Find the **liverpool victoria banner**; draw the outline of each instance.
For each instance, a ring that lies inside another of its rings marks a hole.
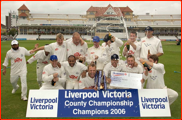
[[[139,89],[141,90],[135,89],[116,89],[112,90],[108,90],[106,91],[102,90],[98,91],[92,90],[29,90],[29,96],[28,100],[26,117],[167,117],[171,116],[169,102],[167,94],[167,90],[163,89]]]

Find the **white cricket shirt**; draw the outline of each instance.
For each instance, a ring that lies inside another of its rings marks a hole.
[[[29,64],[30,64],[36,60],[37,60],[37,63],[40,64],[44,64],[45,65],[49,63],[50,59],[50,53],[47,57],[45,54],[45,51],[43,50],[38,51],[34,56],[33,56],[28,60]]]
[[[58,77],[60,79],[56,82],[55,87],[62,86],[61,84],[65,82],[66,82],[66,74],[63,66],[62,65],[60,69],[57,65],[57,67],[52,67],[52,64],[49,64],[45,66],[43,70],[42,77],[42,79],[44,83],[43,82],[42,86],[51,87],[52,87],[52,81],[54,77],[53,76],[54,73],[58,73]]]
[[[25,56],[29,56],[31,55],[29,51],[25,48],[23,47],[19,47],[18,51],[17,49],[16,51],[11,48],[7,53],[4,61],[3,66],[6,66],[7,68],[8,64],[10,58],[11,62],[11,70],[10,75],[20,75],[25,74],[27,73],[27,69],[26,60]]]
[[[58,57],[58,61],[61,62],[67,61],[67,45],[66,41],[63,41],[63,43],[60,47],[60,44],[59,46],[57,42],[52,43],[43,47],[45,47],[45,49],[50,49],[52,54],[57,56]],[[46,48],[47,47],[49,48]]]
[[[97,68],[95,69],[99,70],[103,70],[104,64],[107,58],[106,51],[105,53],[105,48],[100,46],[97,48],[96,48],[93,46],[89,48],[86,55],[86,61],[89,65],[92,61],[95,61],[95,55],[99,56],[98,57],[98,59],[96,61],[96,66]]]
[[[73,67],[72,68],[69,64],[67,60],[66,62],[62,62],[61,65],[62,66],[64,66],[66,74],[66,79],[69,80],[78,80],[81,74],[84,70],[87,70],[87,67],[83,64],[78,62],[77,61]]]
[[[95,86],[94,82],[95,83],[94,81],[96,80],[94,80],[95,78],[96,77],[92,78],[88,75],[88,71],[86,74],[86,77],[84,78],[80,77],[79,84],[79,89],[84,89],[86,86],[87,88]]]
[[[157,38],[153,36],[154,37],[148,38],[146,37],[142,38],[140,42],[141,46],[140,58],[147,60],[149,60],[147,58],[148,50],[150,50],[150,54],[164,53],[163,52],[163,50],[162,45],[160,39]]]
[[[148,79],[146,87],[148,89],[163,89],[165,86],[164,80],[164,76],[165,72],[164,65],[160,63],[157,64],[153,63],[153,69],[152,67],[151,71],[148,72],[148,76],[145,76],[145,74],[143,75],[145,80]]]

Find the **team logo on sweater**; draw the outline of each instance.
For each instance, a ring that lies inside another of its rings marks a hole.
[[[147,47],[151,45],[152,44],[146,43],[143,44]]]
[[[19,58],[17,58],[13,61],[16,63],[17,62],[21,62],[23,60]]]
[[[48,64],[48,62],[46,61],[41,62],[44,64]]]
[[[21,54],[21,57],[23,57],[23,54]]]
[[[83,49],[81,49],[80,52],[83,52]]]
[[[72,79],[77,79],[78,77],[79,76],[70,75],[69,77]]]
[[[57,48],[54,50],[57,51],[59,49]]]
[[[158,77],[156,76],[150,76],[151,79],[154,80]]]
[[[64,44],[62,47],[65,48]]]
[[[145,42],[145,40],[141,41],[144,42]]]
[[[77,71],[76,74],[79,74]]]
[[[129,50],[129,54],[131,54],[134,55],[132,54],[136,53],[131,50]]]
[[[78,52],[77,52],[73,55],[75,56],[79,56],[82,55]]]

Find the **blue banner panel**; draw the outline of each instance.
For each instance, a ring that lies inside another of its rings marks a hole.
[[[136,89],[117,89],[113,90],[109,90],[105,91],[99,90],[101,91],[89,90],[59,90],[59,92],[58,97],[59,95],[58,104],[58,110],[57,117],[140,117],[140,110],[138,96],[138,90]]]

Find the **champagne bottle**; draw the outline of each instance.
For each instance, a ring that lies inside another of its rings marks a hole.
[[[146,66],[149,72],[151,69],[151,67],[145,62],[142,63],[145,68]]]
[[[79,59],[79,62],[82,63],[83,61]]]
[[[129,43],[128,42],[126,46],[128,51],[129,51],[130,47]]]
[[[83,63],[83,56],[81,55],[79,59],[79,62],[82,63]]]
[[[150,55],[150,50],[148,50],[148,55]]]
[[[112,35],[109,33],[109,39],[111,40]]]
[[[52,86],[55,86],[56,82],[52,80],[52,84],[51,82]]]

